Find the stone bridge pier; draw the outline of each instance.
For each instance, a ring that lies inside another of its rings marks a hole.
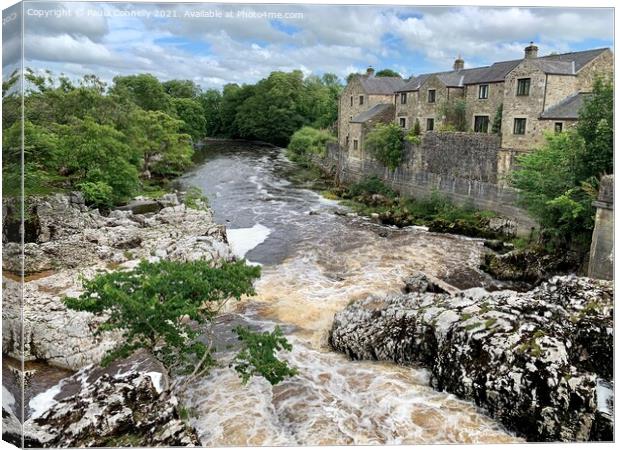
[[[613,187],[614,189],[613,175],[608,175],[601,178],[598,199],[593,203],[597,210],[595,220],[595,227],[593,233],[590,251],[590,257],[588,269],[588,276],[601,279],[613,280],[613,262],[614,240],[613,196]]]

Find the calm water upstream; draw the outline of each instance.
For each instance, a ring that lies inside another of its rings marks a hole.
[[[233,370],[226,367],[216,369],[206,379],[189,386],[184,400],[204,445],[286,445],[511,442],[517,440],[470,403],[431,389],[428,383],[429,373],[423,368],[401,367],[389,363],[354,362],[328,349],[327,335],[333,316],[351,301],[368,295],[400,291],[404,277],[418,269],[463,287],[482,286],[490,281],[476,270],[483,250],[482,241],[453,236],[434,234],[415,228],[399,230],[376,225],[362,218],[334,214],[341,206],[286,179],[294,168],[280,150],[248,143],[218,142],[208,144],[199,167],[182,178],[182,183],[200,187],[209,198],[217,221],[227,226],[229,239],[236,253],[264,266],[256,297],[238,304],[224,322],[245,322],[256,328],[272,329],[276,323],[283,328],[294,347],[292,353],[283,355],[299,370],[299,375],[273,387],[257,377],[244,387]]]

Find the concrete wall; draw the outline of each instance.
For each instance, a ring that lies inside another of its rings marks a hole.
[[[459,204],[472,202],[477,208],[491,210],[514,220],[517,225],[517,232],[522,235],[527,235],[536,224],[523,210],[517,207],[517,191],[498,182],[498,158],[501,151],[498,136],[476,133],[426,133],[420,146],[416,146],[406,142],[404,162],[394,171],[390,171],[379,163],[366,155],[361,159],[351,158],[347,150],[341,148],[336,144],[328,146],[326,158],[320,162],[325,169],[334,173],[343,182],[355,182],[372,175],[377,176],[402,194],[422,199],[437,190]]]
[[[614,240],[613,196],[613,175],[602,177],[599,192],[598,199],[594,204],[597,209],[595,223],[590,251],[590,258],[588,270],[588,276],[602,279],[613,280],[613,262]]]

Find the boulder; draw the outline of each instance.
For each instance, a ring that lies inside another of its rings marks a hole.
[[[531,441],[580,441],[608,436],[609,416],[605,417],[597,398],[600,394],[599,380],[610,380],[613,375],[613,283],[604,281],[566,276],[552,279],[529,292],[500,291],[489,293],[481,289],[473,289],[454,295],[423,293],[367,298],[353,303],[335,316],[329,339],[333,348],[355,359],[389,360],[399,363],[420,363],[430,368],[432,387],[453,393],[462,398],[473,401],[506,426]]]
[[[130,358],[113,364],[104,369],[97,367],[87,367],[71,377],[63,380],[55,387],[39,396],[44,400],[33,399],[30,405],[45,404],[47,408],[33,411],[33,415],[24,423],[24,431],[31,441],[43,447],[113,447],[136,446],[141,447],[164,446],[200,446],[195,430],[180,419],[177,398],[169,392],[166,383],[167,375],[162,366],[145,352],[139,352]]]

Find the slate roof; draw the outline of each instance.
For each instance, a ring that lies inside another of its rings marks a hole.
[[[394,107],[393,104],[377,104],[368,110],[360,113],[351,119],[351,123],[364,123],[374,118],[378,115]]]
[[[452,71],[423,74],[412,78],[398,91],[416,91],[431,76],[436,75],[447,87],[460,87],[470,84],[488,83],[504,81],[507,74],[524,60],[520,59],[494,63],[490,66]],[[608,49],[601,48],[590,50],[554,55],[548,55],[535,59],[542,71],[551,74],[574,75],[590,61]]]
[[[560,102],[546,109],[540,116],[541,119],[557,119],[574,120],[578,119],[579,111],[583,105],[585,100],[592,94],[588,93],[576,93],[566,98]]]
[[[390,95],[401,88],[406,83],[401,77],[380,77],[361,75],[359,79],[363,89],[367,94]]]

